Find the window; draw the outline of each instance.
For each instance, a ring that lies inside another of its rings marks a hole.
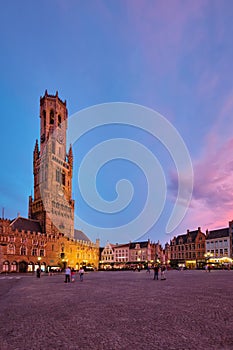
[[[12,262],[11,267],[11,271],[14,272],[12,271],[16,272],[17,270],[17,263],[16,262]]]
[[[50,125],[53,125],[54,123],[54,112],[52,109],[50,112]]]
[[[32,251],[32,256],[37,256],[38,255],[37,252],[37,248],[33,248]]]
[[[22,246],[20,249],[20,255],[26,255],[26,247]]]
[[[62,183],[65,187],[65,172],[63,170],[62,175]]]
[[[61,115],[58,115],[58,127],[61,128]]]
[[[44,257],[45,256],[45,252],[44,249],[40,249],[40,254],[39,255],[40,257]]]
[[[7,254],[15,254],[15,246],[13,244],[9,244],[7,248]]]
[[[3,263],[3,272],[8,272],[9,270],[9,262],[7,261]]]
[[[43,114],[43,118],[44,130],[46,127],[46,112],[44,109]]]

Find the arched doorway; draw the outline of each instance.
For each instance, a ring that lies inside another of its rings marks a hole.
[[[18,265],[16,261],[13,261],[11,264],[11,270],[10,268],[11,272],[17,272],[17,265]]]
[[[3,272],[7,273],[8,272],[10,271],[10,266],[9,261],[4,261],[3,264]]]
[[[19,272],[23,273],[27,272],[27,265],[28,267],[27,262],[23,261],[22,261],[19,263]]]
[[[29,262],[27,268],[27,272],[33,272],[34,270],[34,263],[33,262]]]

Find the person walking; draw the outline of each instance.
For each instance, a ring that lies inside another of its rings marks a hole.
[[[38,279],[39,278],[41,277],[41,270],[39,266],[36,271],[36,275]]]
[[[83,280],[84,270],[82,266],[79,271],[80,279],[81,282],[83,282]]]
[[[75,280],[75,271],[73,267],[71,270],[71,282],[74,282]]]
[[[158,280],[159,270],[159,266],[156,264],[154,267],[154,279],[153,277],[154,280]]]
[[[65,281],[63,282],[68,283],[70,282],[71,273],[71,270],[69,266],[65,269]]]
[[[161,280],[166,280],[165,272],[166,268],[164,265],[161,267]]]

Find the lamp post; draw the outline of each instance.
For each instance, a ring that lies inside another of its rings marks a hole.
[[[38,265],[39,265],[36,272],[37,272],[37,278],[40,278],[41,274],[41,265],[40,260],[41,262],[41,258],[39,255],[38,260]]]

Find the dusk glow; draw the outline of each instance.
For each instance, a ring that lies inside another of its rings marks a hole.
[[[94,105],[112,102],[125,102],[144,106],[159,113],[171,123],[183,140],[190,154],[194,175],[194,182],[192,199],[184,219],[173,232],[166,234],[165,229],[176,201],[178,187],[176,166],[172,157],[160,142],[144,131],[118,125],[114,130],[105,126],[96,130],[96,135],[89,131],[74,147],[74,162],[75,166],[74,181],[75,209],[82,219],[91,217],[92,224],[111,225],[102,216],[98,216],[84,204],[77,187],[78,168],[85,154],[95,145],[112,137],[125,138],[139,142],[155,154],[164,172],[167,186],[167,197],[163,212],[156,223],[142,238],[156,240],[164,243],[176,235],[201,227],[202,231],[228,226],[228,222],[233,219],[233,139],[231,126],[233,117],[233,48],[232,43],[233,25],[232,20],[233,4],[231,0],[215,1],[188,1],[98,0],[83,1],[75,0],[40,1],[36,2],[15,0],[1,5],[0,23],[1,49],[0,63],[1,69],[1,123],[0,153],[2,164],[0,175],[0,208],[5,218],[14,219],[19,212],[22,217],[28,217],[28,197],[33,191],[33,150],[40,133],[39,103],[46,89],[51,94],[58,92],[60,99],[66,100],[69,116]],[[100,194],[108,201],[116,200],[115,185],[120,178],[130,180],[134,186],[135,204],[127,209],[126,216],[111,216],[111,224],[123,224],[139,213],[146,200],[144,190],[147,186],[145,174],[132,163],[108,163],[97,176],[97,186]],[[189,172],[184,169],[182,180],[185,185],[189,179]]]

